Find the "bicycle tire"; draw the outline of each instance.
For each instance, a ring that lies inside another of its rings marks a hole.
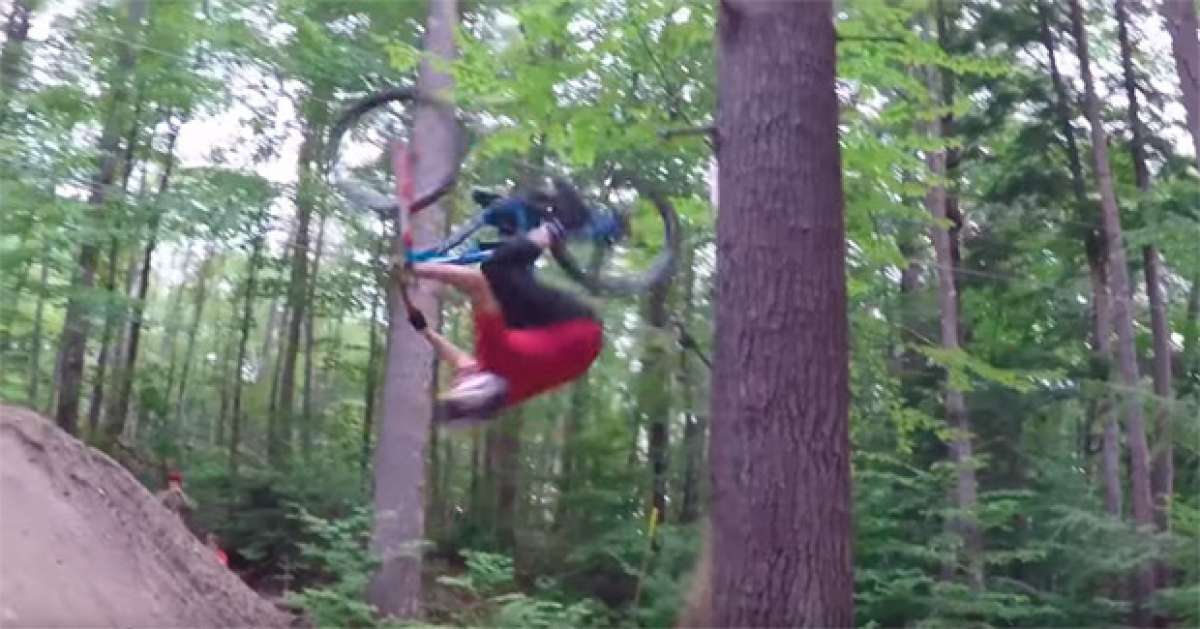
[[[411,87],[394,87],[374,92],[355,101],[343,111],[331,129],[327,139],[324,163],[324,172],[330,183],[352,202],[372,210],[387,218],[393,217],[398,208],[393,198],[378,191],[369,185],[349,177],[338,177],[335,173],[343,136],[367,113],[392,102],[430,105],[449,112],[451,106],[444,101],[422,93]],[[464,152],[460,148],[455,160],[455,167],[430,190],[415,198],[408,208],[410,213],[415,213],[431,205],[451,190],[456,185]],[[461,126],[458,116],[454,116],[455,121]]]
[[[595,250],[588,270],[584,269],[565,246],[552,247],[553,257],[568,277],[595,295],[610,297],[632,296],[662,285],[671,279],[675,271],[681,243],[681,232],[677,211],[664,194],[648,185],[635,183],[633,187],[650,200],[663,222],[664,233],[662,247],[659,253],[645,270],[632,274],[611,276],[603,272],[603,256],[607,253],[604,247],[599,247]]]

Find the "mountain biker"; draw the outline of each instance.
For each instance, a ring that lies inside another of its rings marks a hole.
[[[575,189],[562,180],[554,180],[554,194],[524,193],[506,197],[488,197],[489,208],[505,204],[512,209],[531,209],[544,220],[524,235],[514,234],[493,250],[491,257],[477,269],[454,264],[434,262],[413,262],[409,268],[415,277],[446,283],[463,292],[471,302],[475,331],[475,355],[462,350],[428,327],[421,312],[414,310],[409,313],[410,322],[431,344],[440,358],[453,366],[455,373],[451,388],[440,396],[434,419],[441,422],[472,423],[489,419],[499,411],[578,378],[588,370],[602,349],[602,326],[592,309],[575,296],[537,281],[533,265],[544,250],[559,245],[567,234],[587,225],[589,214]]]

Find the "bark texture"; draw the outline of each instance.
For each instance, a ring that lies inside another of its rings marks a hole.
[[[1082,9],[1079,0],[1070,0],[1072,26],[1085,92],[1085,111],[1091,127],[1091,140],[1095,171],[1101,199],[1101,209],[1108,256],[1109,285],[1114,325],[1117,339],[1116,348],[1117,364],[1123,390],[1121,395],[1130,457],[1130,492],[1134,523],[1140,527],[1153,527],[1153,515],[1149,468],[1149,454],[1145,431],[1141,396],[1136,394],[1140,385],[1133,324],[1133,313],[1127,262],[1118,207],[1108,153],[1107,138],[1090,68],[1090,57]],[[1134,602],[1133,624],[1143,625],[1147,622],[1145,605],[1153,589],[1153,572],[1146,566],[1138,570],[1134,582]]]
[[[373,549],[382,560],[369,588],[368,597],[384,614],[412,618],[419,613],[422,592],[420,543],[424,536],[425,459],[432,408],[431,390],[434,358],[431,348],[409,325],[395,280],[390,289],[389,326],[382,409],[375,458]],[[428,190],[456,164],[457,132],[453,118],[435,108],[426,106],[417,108],[413,137],[416,154],[414,180],[415,190]],[[425,93],[440,94],[453,86],[453,78],[438,66],[456,56],[454,32],[458,19],[457,0],[430,0],[424,47],[429,54],[421,65],[418,86]],[[446,210],[437,203],[412,218],[413,245],[419,247],[438,241],[445,229]],[[430,294],[416,294],[414,300],[435,329],[440,319],[437,303]],[[395,234],[392,254],[403,253],[402,234]],[[441,57],[436,64],[429,57]]]
[[[713,625],[720,626],[847,626],[853,623],[850,476],[848,421],[848,362],[844,226],[835,81],[835,36],[830,2],[748,2],[722,2],[718,19],[718,121],[719,201],[715,351],[712,394]]]
[[[1055,95],[1055,111],[1066,148],[1078,223],[1085,227],[1080,236],[1085,250],[1092,294],[1091,307],[1092,378],[1104,384],[1111,380],[1112,364],[1112,323],[1107,276],[1107,257],[1104,252],[1103,226],[1087,197],[1083,163],[1072,122],[1071,99],[1058,65],[1055,45],[1050,26],[1050,10],[1045,2],[1039,3],[1040,35],[1047,53]],[[1120,517],[1123,495],[1120,468],[1120,432],[1116,416],[1112,410],[1107,388],[1103,387],[1090,400],[1089,409],[1092,423],[1102,427],[1101,473],[1104,490],[1106,511],[1115,517]]]
[[[1182,102],[1185,108],[1187,124],[1193,143],[1193,147],[1198,166],[1200,166],[1200,43],[1197,32],[1200,27],[1197,17],[1197,10],[1193,0],[1163,0],[1160,9],[1167,29],[1171,36],[1173,53],[1182,94]]]
[[[1168,526],[1167,504],[1173,491],[1173,452],[1169,416],[1172,394],[1171,345],[1166,300],[1162,284],[1163,268],[1162,256],[1154,244],[1143,246],[1142,254],[1147,296],[1150,312],[1153,353],[1152,372],[1154,392],[1154,448],[1152,462],[1151,482],[1156,524],[1159,530],[1166,530]],[[1145,147],[1145,132],[1141,121],[1138,85],[1133,59],[1133,45],[1128,28],[1129,18],[1126,0],[1116,0],[1115,6],[1118,23],[1118,34],[1131,135],[1130,148],[1138,190],[1143,195],[1150,193],[1151,177],[1147,163]],[[1165,567],[1159,566],[1158,573],[1164,574]]]

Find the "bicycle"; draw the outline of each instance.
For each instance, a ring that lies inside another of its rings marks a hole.
[[[596,295],[627,297],[666,282],[673,274],[680,243],[679,219],[673,205],[652,185],[634,176],[624,176],[623,181],[651,202],[662,222],[663,240],[661,250],[645,268],[618,274],[606,273],[608,253],[629,234],[630,213],[607,208],[589,207],[589,221],[580,229],[568,234],[568,241],[592,245],[592,254],[586,266],[580,264],[568,246],[557,246],[552,249],[553,258],[569,278]],[[422,94],[412,88],[392,88],[371,94],[354,102],[339,117],[328,136],[325,172],[331,183],[350,204],[374,211],[399,224],[399,233],[408,239],[408,218],[433,204],[454,189],[467,151],[461,146],[455,162],[457,166],[428,191],[407,199],[382,193],[376,187],[350,177],[338,164],[343,137],[369,113],[393,103],[429,105],[452,115],[462,130],[463,118],[442,101]],[[491,227],[501,239],[522,235],[541,224],[546,216],[537,204],[476,189],[471,197],[481,207],[467,220],[450,231],[450,235],[433,247],[417,250],[404,247],[406,262],[434,261],[458,264],[476,264],[486,260],[498,242],[481,240],[478,234]],[[403,158],[393,147],[392,158],[393,175],[399,176]]]

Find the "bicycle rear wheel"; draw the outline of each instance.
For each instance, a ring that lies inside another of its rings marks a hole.
[[[463,137],[460,121],[448,103],[421,93],[414,87],[398,87],[383,90],[370,94],[354,102],[343,111],[331,129],[327,139],[324,160],[324,171],[327,179],[344,197],[354,205],[375,211],[385,218],[394,218],[398,208],[392,194],[379,191],[379,186],[354,177],[340,163],[345,136],[363,123],[365,118],[393,103],[400,103],[410,107],[417,105],[432,106],[453,117],[460,128],[459,137]],[[461,165],[463,149],[460,145],[454,168],[446,174],[433,186],[416,197],[407,209],[413,214],[431,205],[451,190],[456,183]]]
[[[557,245],[552,251],[553,257],[568,277],[595,295],[614,297],[635,295],[665,284],[675,273],[681,240],[678,214],[666,195],[645,184],[631,183],[653,209],[654,218],[633,213],[623,216],[624,229],[628,233],[630,224],[641,224],[655,232],[661,227],[661,234],[648,234],[642,243],[657,248],[657,252],[646,262],[646,253],[639,248],[619,246],[605,239],[591,238],[590,251],[579,251],[579,247]]]

